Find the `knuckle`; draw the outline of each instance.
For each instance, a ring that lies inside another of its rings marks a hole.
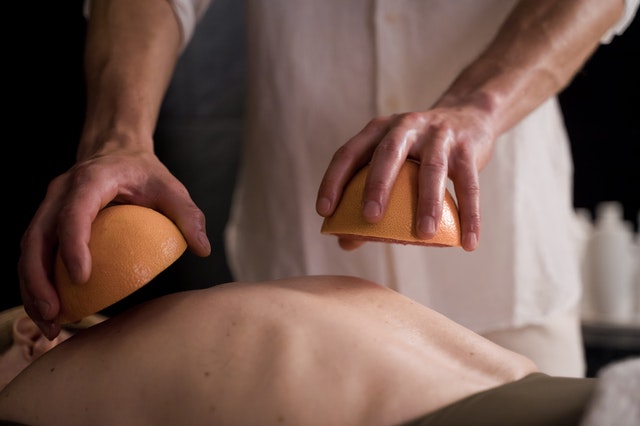
[[[391,187],[391,183],[381,179],[375,178],[371,178],[367,184],[368,189],[372,192],[378,194],[378,193],[382,193],[390,189]]]
[[[351,144],[347,143],[338,148],[334,153],[332,158],[333,162],[343,163],[351,160],[355,158],[356,154],[356,149],[352,148]]]
[[[426,169],[428,173],[441,173],[446,171],[448,163],[444,155],[430,155],[425,157],[421,161],[422,167]]]

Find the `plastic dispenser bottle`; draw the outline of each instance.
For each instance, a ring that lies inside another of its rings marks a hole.
[[[587,208],[577,208],[575,211],[580,231],[579,239],[578,239],[580,262],[582,281],[584,285],[581,302],[581,315],[583,319],[588,321],[592,319],[593,315],[592,300],[592,293],[589,278],[589,272],[590,264],[589,260],[590,252],[590,241],[594,226],[591,213]]]
[[[593,310],[594,319],[608,323],[629,324],[635,321],[634,314],[637,296],[634,287],[634,278],[637,261],[634,251],[633,231],[629,223],[624,221],[622,205],[617,202],[602,202],[597,207],[594,228],[589,244],[589,262],[587,270],[587,283],[589,287],[590,303]]]

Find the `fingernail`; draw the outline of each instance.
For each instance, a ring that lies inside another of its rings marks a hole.
[[[198,239],[202,247],[206,248],[207,251],[211,251],[211,248],[210,243],[207,236],[205,232],[200,232],[198,236]]]
[[[37,310],[41,317],[42,318],[46,320],[50,320],[51,319],[49,315],[50,310],[51,308],[50,304],[42,300],[38,299],[34,301],[34,304]]]
[[[38,327],[44,334],[47,338],[47,339],[51,340],[56,337],[54,332],[53,331],[53,325],[51,322],[41,321],[37,321],[35,322]]]
[[[420,234],[431,236],[435,235],[436,230],[435,225],[435,219],[431,216],[427,216],[422,218],[418,221],[417,227]]]
[[[463,236],[463,240],[462,243],[463,247],[473,250],[477,247],[477,236],[476,234],[472,232],[468,232]]]
[[[324,215],[329,213],[331,207],[331,203],[329,199],[325,197],[323,197],[317,200],[317,209],[319,213]]]
[[[363,215],[370,218],[377,217],[380,215],[381,209],[380,204],[374,201],[369,201],[365,203],[363,210]]]

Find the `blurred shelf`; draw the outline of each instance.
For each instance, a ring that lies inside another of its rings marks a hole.
[[[582,325],[582,329],[584,342],[586,347],[602,347],[640,352],[640,323],[611,323],[583,320]]]

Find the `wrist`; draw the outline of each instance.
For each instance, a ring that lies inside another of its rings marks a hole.
[[[462,92],[449,90],[442,95],[434,105],[434,108],[443,108],[455,110],[468,116],[472,116],[476,122],[483,123],[483,127],[488,130],[491,129],[491,133],[497,136],[502,125],[500,120],[502,107],[505,101],[503,96],[498,92],[481,89]]]
[[[147,151],[152,153],[154,149],[152,132],[142,131],[138,127],[118,124],[115,122],[105,125],[96,125],[90,121],[86,121],[80,140],[77,152],[76,159],[80,161],[97,156],[112,154],[119,151],[138,152],[142,152]]]

